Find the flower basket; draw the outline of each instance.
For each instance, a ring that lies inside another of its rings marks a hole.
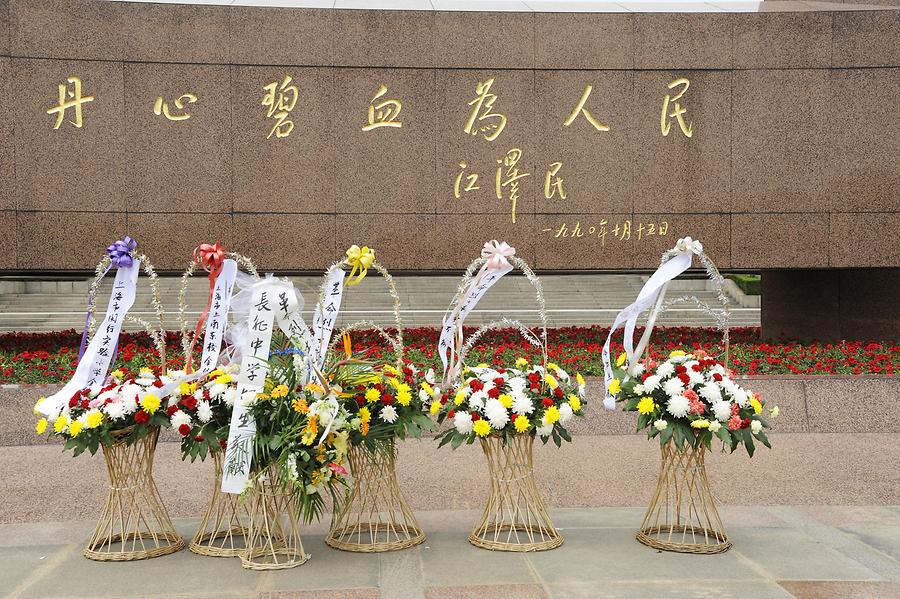
[[[237,395],[236,381],[238,365],[220,366],[228,363],[228,356],[220,357],[220,350],[224,344],[234,280],[238,275],[238,267],[243,267],[256,281],[258,272],[250,259],[239,254],[225,251],[216,243],[199,245],[183,274],[179,295],[179,315],[186,368],[184,373],[171,373],[184,381],[168,404],[173,426],[182,436],[182,459],[212,456],[215,480],[203,517],[188,547],[195,554],[213,557],[238,557],[245,550],[248,514],[238,495],[221,492],[223,464],[222,447],[225,443],[234,400]],[[209,281],[209,293],[206,305],[197,323],[190,327],[185,315],[188,308],[186,298],[189,279],[199,267],[206,270]],[[199,370],[193,372],[194,350],[205,327],[203,350],[198,366]]]
[[[714,554],[726,551],[732,546],[716,508],[714,498],[711,493],[705,465],[706,448],[701,445],[689,445],[679,448],[673,439],[661,447],[661,464],[656,488],[636,538],[641,543],[660,550],[701,554]]]
[[[129,561],[157,557],[179,551],[184,547],[184,542],[175,529],[160,497],[152,475],[153,460],[159,433],[158,427],[133,443],[125,438],[130,431],[125,430],[112,434],[116,439],[114,443],[102,446],[109,479],[107,499],[98,522],[83,554],[89,559],[100,561]]]
[[[249,522],[246,537],[246,549],[240,553],[242,567],[253,570],[276,570],[297,567],[309,560],[310,556],[304,550],[300,534],[300,516],[297,504],[291,494],[286,491],[280,467],[268,467],[265,474],[258,478],[247,499],[249,515]]]
[[[319,304],[324,305],[327,282],[335,268],[352,267],[347,287],[361,282],[368,268],[374,268],[385,280],[392,298],[396,330],[395,335],[391,335],[373,322],[357,322],[344,327],[333,343],[343,340],[347,359],[352,359],[349,332],[361,328],[374,328],[387,342],[395,353],[395,365],[378,365],[376,378],[369,385],[361,385],[345,401],[346,409],[359,420],[360,426],[350,434],[349,467],[354,482],[344,504],[335,514],[325,542],[333,548],[346,551],[371,553],[401,550],[424,542],[426,537],[402,492],[396,477],[396,438],[405,438],[407,434],[419,436],[422,429],[430,429],[432,422],[422,411],[422,403],[415,391],[414,376],[419,373],[404,363],[403,329],[400,314],[400,298],[392,276],[375,258],[374,250],[353,246],[347,252],[347,258],[328,269]]]
[[[625,411],[638,412],[637,429],[647,431],[648,438],[657,438],[661,447],[661,464],[655,491],[636,537],[639,542],[660,550],[700,554],[727,552],[731,545],[715,505],[705,467],[705,455],[716,439],[733,451],[742,443],[752,458],[756,441],[770,447],[764,428],[769,426],[763,416],[765,405],[760,395],[743,388],[732,379],[733,373],[728,369],[729,317],[728,301],[722,290],[723,280],[718,270],[703,250],[702,244],[687,237],[663,254],[660,267],[644,286],[635,302],[617,316],[603,349],[607,394],[604,404],[612,410],[617,402],[623,402]],[[649,341],[656,318],[667,307],[686,300],[693,301],[716,319],[723,338],[721,361],[702,350],[685,351],[675,350],[659,362],[650,354]],[[716,287],[721,307],[714,309],[694,297],[683,296],[664,301],[667,284],[691,266],[696,255]],[[625,325],[624,351],[612,365],[609,355],[610,340],[617,327]],[[649,309],[647,325],[641,338],[635,347],[632,336],[638,316]],[[777,407],[770,411],[774,418],[778,412]]]
[[[551,438],[557,446],[572,439],[564,425],[573,417],[584,415],[584,380],[579,374],[573,379],[557,365],[547,361],[545,304],[540,281],[526,263],[515,255],[515,250],[504,243],[493,241],[485,244],[481,257],[470,264],[446,315],[438,348],[445,370],[441,387],[446,390],[438,410],[438,423],[452,422],[452,427],[442,433],[440,445],[449,444],[453,448],[479,440],[488,463],[489,496],[481,517],[468,537],[473,545],[492,550],[524,552],[553,549],[563,544],[563,538],[553,525],[535,481],[532,453],[535,438],[539,436],[545,445]],[[517,266],[534,288],[541,322],[541,332],[534,333],[519,322],[505,319],[484,325],[463,343],[463,319],[492,284]],[[510,368],[483,364],[473,367],[465,366],[466,354],[484,333],[502,326],[514,327],[529,343],[541,349],[542,364],[532,365],[522,357]]]

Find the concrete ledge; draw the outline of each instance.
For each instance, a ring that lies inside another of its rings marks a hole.
[[[759,392],[772,404],[780,406],[781,416],[771,422],[774,432],[787,433],[811,432],[816,433],[870,432],[883,433],[900,433],[900,420],[894,416],[900,403],[900,377],[896,376],[806,376],[759,376],[742,378],[746,387]],[[39,445],[47,443],[44,439],[35,435],[32,427],[34,420],[32,408],[39,396],[53,394],[60,385],[24,385],[16,387],[10,386],[0,388],[0,446]],[[585,417],[574,421],[570,431],[578,435],[626,435],[635,433],[636,414],[618,411],[608,412],[601,407],[602,380],[592,377],[588,382],[590,405]],[[175,441],[179,437],[171,431],[163,431],[163,440]]]

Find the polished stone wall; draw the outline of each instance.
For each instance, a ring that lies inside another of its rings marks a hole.
[[[331,10],[104,2],[95,0],[0,0],[0,232],[0,270],[89,269],[112,238],[132,234],[160,269],[180,269],[195,244],[218,239],[269,269],[320,270],[352,243],[376,246],[381,261],[392,269],[457,270],[475,256],[485,238],[504,238],[538,269],[653,268],[661,251],[686,234],[703,240],[720,267],[753,269],[890,267],[900,265],[900,191],[898,98],[900,87],[900,10],[860,10],[854,5],[768,2],[772,12],[679,14],[623,13],[503,13]],[[262,87],[289,74],[300,91],[290,136],[266,139],[274,122],[266,117]],[[494,142],[463,132],[477,84],[494,77],[495,111],[508,117],[506,128]],[[83,106],[83,127],[53,128],[57,86],[76,74],[93,101]],[[694,135],[660,134],[660,111],[667,84],[680,76],[691,81],[682,101]],[[521,149],[522,180],[514,225],[509,198],[497,199],[493,188],[497,162],[513,147]],[[402,102],[401,127],[362,131],[368,106],[380,83]],[[187,91],[197,96],[188,121],[168,121],[151,110],[157,95],[171,101]],[[586,107],[611,130],[599,133],[582,117],[563,127],[586,85],[594,86]],[[559,160],[567,199],[544,197],[544,172]],[[479,190],[453,196],[460,161],[481,174]],[[639,226],[668,224],[667,234],[637,237]],[[616,240],[612,227],[631,221],[632,239]]]

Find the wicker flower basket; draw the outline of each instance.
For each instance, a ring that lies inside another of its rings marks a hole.
[[[276,467],[269,467],[264,476],[258,478],[247,500],[249,515],[249,523],[247,535],[247,547],[239,554],[244,568],[254,570],[276,570],[297,567],[307,562],[311,556],[304,551],[300,534],[300,518],[297,504],[282,486],[280,470]]]
[[[176,552],[184,548],[184,542],[175,529],[159,494],[152,475],[153,460],[159,433],[157,428],[150,434],[130,444],[124,439],[131,431],[126,429],[113,434],[118,438],[114,444],[102,447],[109,479],[107,499],[97,525],[83,554],[89,559],[100,561],[127,561],[151,558]]]
[[[204,515],[193,538],[188,547],[195,554],[214,557],[238,557],[244,552],[247,530],[247,508],[240,500],[240,496],[221,492],[223,465],[223,451],[213,453],[215,477],[213,489]]]
[[[704,460],[706,450],[702,445],[694,446],[687,445],[680,450],[673,440],[661,448],[661,465],[655,492],[636,537],[639,542],[657,549],[684,553],[711,554],[727,551],[732,545],[726,533],[711,493]]]
[[[506,443],[501,436],[490,436],[480,440],[488,465],[490,484],[489,496],[480,520],[469,535],[469,542],[476,546],[492,550],[523,552],[550,550],[563,544],[563,538],[554,527],[535,482],[533,460],[534,435],[514,435]]]

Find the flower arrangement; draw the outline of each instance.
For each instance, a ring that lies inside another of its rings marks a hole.
[[[471,444],[478,438],[496,435],[506,438],[511,435],[538,435],[545,445],[551,438],[558,447],[563,440],[572,441],[565,425],[575,416],[583,416],[585,405],[585,381],[579,373],[573,378],[555,363],[548,363],[546,369],[540,365],[530,365],[524,358],[520,358],[513,369],[493,368],[485,364],[466,369],[463,381],[437,402],[438,407],[431,406],[439,422],[449,421],[453,426],[442,435],[440,446],[449,443],[454,449],[463,443]]]
[[[778,406],[768,408],[759,394],[743,388],[733,380],[734,373],[700,349],[690,353],[674,349],[666,360],[658,363],[651,359],[638,361],[630,366],[624,353],[619,356],[613,369],[614,375],[608,390],[618,402],[624,403],[624,411],[638,412],[637,430],[647,430],[649,438],[658,438],[662,446],[673,440],[679,448],[704,446],[710,450],[713,437],[718,437],[733,453],[742,443],[751,457],[755,451],[755,440],[770,448],[770,443],[764,431],[769,425],[764,416],[778,417]]]
[[[182,380],[169,399],[166,411],[171,423],[171,427],[181,435],[182,456],[194,461],[198,456],[203,460],[210,454],[225,449],[228,436],[228,429],[234,403],[238,395],[237,380],[240,364],[232,363],[209,372],[204,378],[198,381]],[[170,371],[169,376],[176,382],[187,377],[184,371]]]
[[[162,404],[164,399],[159,390],[171,379],[157,376],[152,369],[145,367],[140,369],[136,377],[127,377],[120,369],[111,373],[104,386],[97,386],[77,391],[59,411],[44,416],[35,411],[40,417],[35,426],[36,433],[65,439],[65,449],[71,449],[76,457],[87,449],[93,456],[101,445],[109,446],[124,437],[128,444],[147,436],[154,428],[170,426],[170,420]]]

